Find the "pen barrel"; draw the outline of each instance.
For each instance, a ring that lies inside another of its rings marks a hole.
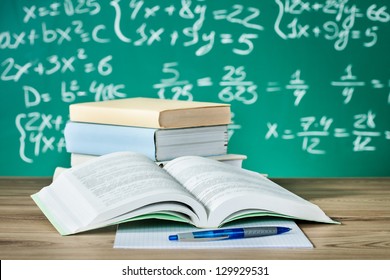
[[[236,228],[234,229],[221,229],[205,231],[195,232],[192,233],[194,238],[196,239],[200,238],[206,240],[204,239],[216,240],[233,239],[244,238],[244,230],[241,228]]]
[[[290,228],[269,226],[270,227],[255,227],[241,228],[221,229],[201,231],[192,232],[186,233],[182,233],[175,235],[169,236],[169,240],[192,241],[212,241],[219,240],[234,239],[256,237],[267,236],[271,235],[275,235],[290,231]]]
[[[260,228],[244,228],[244,236],[245,238],[256,237],[272,235],[276,235],[278,232],[277,228],[275,227],[264,227]]]

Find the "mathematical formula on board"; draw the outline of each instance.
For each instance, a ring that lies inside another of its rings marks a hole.
[[[262,25],[262,16],[268,12],[255,7],[238,4],[234,4],[227,8],[210,10],[206,1],[195,1],[187,0],[177,1],[173,4],[169,1],[163,4],[151,5],[149,1],[135,0],[124,1],[114,0],[104,4],[95,0],[62,0],[45,5],[39,4],[30,4],[22,8],[23,17],[22,22],[27,24],[33,21],[41,21],[40,29],[33,29],[19,32],[9,31],[2,31],[1,35],[1,49],[15,49],[25,45],[34,46],[37,41],[62,45],[74,40],[84,43],[91,41],[101,44],[108,44],[113,40],[109,33],[109,28],[106,23],[86,27],[82,20],[71,20],[78,15],[85,14],[95,17],[99,15],[103,9],[112,9],[115,16],[110,25],[114,27],[116,38],[124,43],[139,47],[156,43],[166,39],[171,46],[195,46],[194,50],[197,55],[204,55],[213,50],[215,42],[219,42],[223,45],[234,45],[231,52],[241,55],[249,55],[255,46],[255,41],[261,40],[261,33],[268,28]],[[349,0],[333,0],[322,3],[298,0],[274,0],[278,10],[273,27],[275,34],[285,40],[293,40],[311,37],[334,42],[334,49],[341,50],[347,48],[350,40],[360,40],[363,47],[372,47],[379,41],[378,32],[381,25],[390,22],[390,14],[387,10],[387,6],[373,4],[364,10]],[[170,30],[164,27],[153,29],[148,27],[148,21],[161,16],[168,16],[190,21],[188,27],[178,30]],[[207,32],[203,31],[203,27],[208,25],[208,21],[224,21],[240,25],[246,30],[237,36],[224,31],[214,30]],[[50,17],[62,17],[69,17],[70,21],[69,25],[65,27],[50,27],[46,21]],[[121,26],[123,21],[133,21],[140,18],[145,21],[140,26],[133,28],[135,35],[130,36]],[[308,15],[319,14],[327,16],[327,20],[314,25],[306,23],[304,17]],[[359,21],[364,18],[369,26],[359,26]],[[130,12],[130,17],[124,17],[124,11]]]
[[[222,51],[234,58],[234,63],[230,63],[229,56],[224,63],[212,71],[206,66],[202,71],[189,74],[184,70],[192,67],[185,61],[171,57],[149,66],[158,74],[148,77],[146,86],[154,96],[164,99],[197,100],[199,96],[246,107],[257,106],[269,98],[275,97],[286,100],[290,106],[299,110],[309,97],[319,95],[309,74],[314,70],[303,65],[297,65],[288,73],[263,76],[246,65],[247,61],[256,61],[258,50],[273,43],[267,38],[273,38],[274,42],[298,42],[307,40],[308,44],[324,44],[334,52],[347,52],[352,45],[355,49],[368,50],[389,40],[381,31],[390,25],[390,12],[385,4],[372,3],[359,6],[356,1],[342,0],[323,1],[275,0],[257,5],[255,1],[232,1],[216,3],[200,0],[163,1],[119,0],[106,1],[84,0],[63,0],[59,1],[30,1],[19,7],[19,26],[9,26],[7,30],[0,30],[0,50],[7,54],[0,56],[0,81],[5,85],[15,85],[17,98],[24,110],[16,113],[12,124],[19,133],[19,156],[24,162],[33,163],[36,158],[45,153],[65,153],[65,143],[62,133],[69,116],[40,110],[44,105],[61,102],[65,106],[77,102],[106,100],[133,96],[131,85],[128,81],[114,79],[123,68],[118,67],[123,55],[131,55],[132,51],[139,49],[154,52],[159,45],[173,52],[184,51],[194,59],[202,59],[215,56]],[[300,127],[298,131],[267,119],[263,123],[261,141],[298,141],[302,151],[320,156],[328,152],[320,146],[322,140],[331,138],[335,140],[349,139],[352,152],[376,152],[376,141],[390,142],[390,127],[378,130],[376,124],[378,114],[373,108],[368,107],[360,112],[350,115],[352,130],[338,125],[331,115],[317,116],[307,115],[297,118],[295,123]],[[364,96],[373,91],[380,102],[390,107],[390,76],[371,75],[359,76],[365,67],[360,61],[351,60],[336,66],[328,76],[320,76],[325,90],[338,97],[335,106],[352,106],[358,96]],[[240,111],[233,110],[234,116],[229,133],[230,137],[235,137],[246,124],[239,122]],[[92,54],[94,46],[112,46],[127,50],[126,54],[117,52]],[[20,51],[42,48],[48,46],[44,51],[36,51],[34,55],[20,55]],[[50,88],[44,82],[35,84],[34,80],[51,81]],[[56,19],[65,19],[58,25]],[[163,24],[170,21],[178,24]]]
[[[297,131],[293,131],[292,129],[284,129],[280,130],[277,123],[267,123],[268,130],[265,136],[266,140],[275,139],[280,139],[288,141],[298,140],[303,151],[312,154],[325,154],[326,152],[321,145],[321,141],[329,137],[333,137],[335,139],[347,139],[350,143],[351,148],[354,152],[375,151],[376,149],[375,143],[378,138],[386,141],[390,141],[390,130],[382,131],[378,131],[375,121],[376,116],[373,112],[369,111],[366,113],[354,115],[351,120],[353,123],[353,130],[349,131],[343,127],[338,127],[333,118],[325,116],[318,118],[314,116],[310,116],[304,117],[298,120],[300,125],[301,130]]]

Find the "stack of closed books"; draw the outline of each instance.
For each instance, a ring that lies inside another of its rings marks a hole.
[[[71,165],[74,166],[97,156],[122,151],[131,151],[140,153],[163,165],[168,161],[178,157],[190,155],[209,157],[235,165],[240,167],[246,156],[241,155],[227,154],[228,140],[228,125],[231,121],[230,106],[227,104],[156,99],[152,98],[129,98],[123,99],[95,102],[80,103],[69,105],[70,120],[66,125],[64,133],[67,151],[71,153]]]

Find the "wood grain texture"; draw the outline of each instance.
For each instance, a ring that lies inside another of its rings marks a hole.
[[[31,195],[50,183],[50,178],[4,178],[0,179],[0,259],[7,259],[230,259],[234,260],[243,259],[353,259],[390,259],[390,179],[273,179],[280,185],[320,206],[328,215],[343,223],[339,225],[328,225],[305,222],[297,222],[314,245],[315,249],[252,249],[184,250],[135,250],[113,249],[115,230],[114,226],[66,237],[60,236],[32,200]]]

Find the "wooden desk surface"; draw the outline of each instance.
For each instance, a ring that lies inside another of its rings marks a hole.
[[[343,225],[330,225],[300,222],[298,224],[314,245],[315,249],[241,249],[195,250],[136,250],[112,249],[115,235],[115,227],[110,227],[76,235],[64,237],[59,235],[29,196],[36,192],[44,186],[50,183],[50,178],[0,178],[0,259],[159,259],[230,259],[234,260],[243,259],[341,259],[390,259],[390,178],[386,179],[274,179],[277,183],[318,205],[331,217],[340,221]]]

